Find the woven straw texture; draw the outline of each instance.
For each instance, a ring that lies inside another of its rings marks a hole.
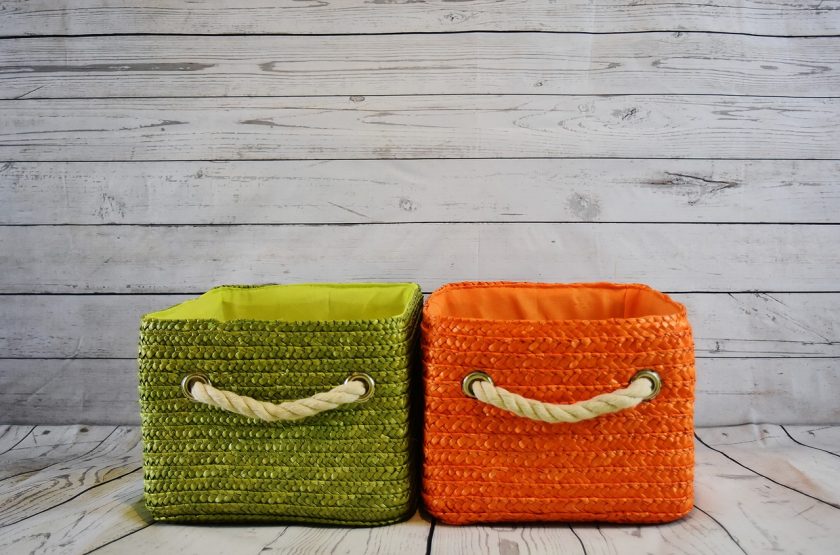
[[[416,501],[416,472],[409,420],[409,401],[422,296],[416,284],[388,284],[407,287],[405,309],[397,316],[380,319],[299,321],[264,320],[160,319],[146,315],[140,323],[139,384],[144,455],[144,489],[146,505],[155,519],[173,521],[265,521],[325,523],[347,525],[376,525],[400,521],[414,512]],[[200,404],[185,397],[179,387],[183,376],[196,372],[207,375],[215,387],[271,402],[305,398],[341,384],[350,373],[365,372],[376,381],[374,397],[299,421],[267,423]],[[320,284],[315,294],[329,295],[330,284]],[[224,286],[228,288],[254,289],[248,286]]]
[[[685,515],[693,505],[693,407],[695,376],[693,339],[684,306],[642,285],[592,284],[546,284],[471,282],[446,285],[427,300],[422,324],[425,395],[423,497],[429,512],[445,523],[460,524],[480,522],[555,521],[667,522]],[[476,369],[489,373],[497,386],[524,396],[552,403],[572,403],[626,386],[636,371],[652,368],[662,376],[663,389],[656,398],[624,411],[573,424],[549,424],[519,417],[465,396],[461,389],[461,378]],[[628,317],[620,309],[616,317],[552,318],[550,295],[563,291],[573,304],[576,295],[641,295],[665,308],[655,315]],[[545,318],[532,320],[465,317],[459,295],[482,289],[494,289],[497,296],[516,304],[518,295],[526,293]]]

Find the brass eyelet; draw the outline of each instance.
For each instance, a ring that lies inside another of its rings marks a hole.
[[[203,374],[198,373],[194,374],[187,374],[182,380],[180,385],[183,394],[189,399],[195,401],[195,399],[191,392],[192,386],[196,383],[203,383],[207,385],[212,385],[208,377]]]
[[[473,389],[475,382],[480,381],[485,381],[493,385],[493,379],[487,374],[480,371],[474,371],[464,377],[461,384],[464,395],[470,398],[476,398]]]
[[[346,384],[352,381],[357,381],[362,383],[365,387],[365,393],[355,402],[364,402],[370,399],[374,395],[375,387],[375,381],[371,376],[365,373],[354,373],[347,377],[344,383]]]
[[[644,398],[644,401],[649,401],[655,398],[660,392],[662,388],[662,380],[658,373],[649,369],[645,369],[638,372],[631,378],[630,383],[631,383],[639,379],[648,379],[652,385],[652,391],[648,396]]]

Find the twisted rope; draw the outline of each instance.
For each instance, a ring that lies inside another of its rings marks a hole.
[[[653,394],[654,384],[650,379],[639,378],[631,382],[629,386],[585,400],[570,404],[553,404],[527,398],[498,387],[486,380],[477,380],[472,385],[472,392],[478,400],[522,417],[550,423],[574,423],[634,407]]]
[[[207,383],[199,382],[192,384],[190,393],[194,400],[215,407],[251,418],[259,419],[267,422],[286,421],[292,421],[301,419],[334,409],[340,406],[358,401],[367,391],[366,386],[359,381],[351,380],[328,391],[319,393],[307,398],[275,404],[270,402],[256,400],[250,397],[239,395],[230,391],[218,389]]]

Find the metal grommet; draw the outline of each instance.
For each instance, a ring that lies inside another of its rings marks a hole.
[[[375,389],[375,384],[374,380],[370,375],[363,373],[354,373],[347,377],[344,383],[346,384],[352,381],[357,381],[362,383],[365,387],[365,392],[356,402],[365,402],[373,396]]]
[[[658,373],[649,369],[644,369],[635,374],[630,381],[631,383],[639,379],[646,379],[650,381],[652,385],[652,391],[648,396],[644,398],[644,401],[649,401],[656,397],[660,393],[662,386],[662,380]]]
[[[203,383],[208,385],[212,385],[208,377],[203,374],[188,374],[181,380],[181,389],[184,395],[189,399],[195,401],[195,399],[191,392],[192,386],[196,383]]]
[[[477,398],[473,391],[473,386],[476,381],[486,381],[493,385],[493,379],[487,374],[480,371],[475,371],[463,377],[462,384],[462,390],[465,395],[470,398]]]

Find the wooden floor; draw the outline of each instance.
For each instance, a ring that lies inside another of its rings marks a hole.
[[[401,524],[375,528],[349,528],[270,525],[250,526],[190,526],[153,523],[143,505],[140,433],[137,427],[89,426],[0,426],[0,553],[173,553],[202,555],[244,553],[366,553],[410,555],[432,553],[489,553],[501,555],[551,553],[706,553],[715,555],[747,553],[835,553],[840,535],[840,426],[748,425],[697,430],[696,507],[683,521],[659,526],[574,525],[490,526],[453,527],[435,523],[422,513]]]

